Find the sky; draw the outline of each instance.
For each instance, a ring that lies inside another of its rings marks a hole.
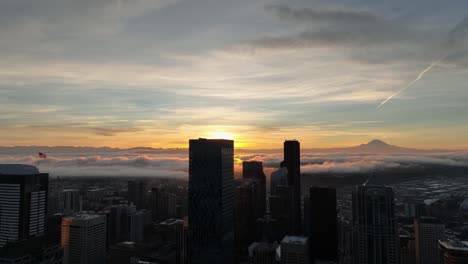
[[[236,148],[279,149],[285,139],[299,139],[303,148],[343,147],[357,145],[376,138],[405,147],[468,149],[468,3],[463,0],[441,1],[437,0],[389,1],[351,0],[345,1],[202,0],[1,0],[0,8],[0,146],[34,145],[103,146],[126,148],[141,146],[161,148],[186,148],[189,138],[208,137],[226,137],[235,139]]]

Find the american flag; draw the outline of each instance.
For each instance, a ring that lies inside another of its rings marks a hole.
[[[43,159],[47,158],[47,155],[43,153],[39,152],[38,154],[39,158],[45,158]]]

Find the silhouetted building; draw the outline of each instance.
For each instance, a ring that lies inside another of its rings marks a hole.
[[[66,213],[72,213],[79,212],[80,210],[81,198],[80,191],[76,189],[68,189],[62,191],[63,211]]]
[[[310,248],[307,237],[290,236],[286,236],[281,242],[281,264],[307,264],[311,263],[310,258],[310,253],[309,248]]]
[[[45,234],[46,239],[46,243],[51,244],[61,244],[61,227],[63,215],[61,214],[55,214],[53,215],[48,217],[46,221],[46,236]]]
[[[295,211],[295,188],[292,186],[276,186],[276,195],[270,197],[270,213],[272,218],[277,219],[280,223],[279,225],[280,229],[276,230],[277,234],[275,237],[281,237],[281,238],[285,235],[294,235],[297,229],[295,225],[297,222],[295,219],[296,216]]]
[[[122,242],[109,246],[109,262],[107,263],[114,264],[130,264],[132,259],[138,259],[146,254],[147,250],[134,242],[126,241],[127,242]]]
[[[439,256],[440,264],[464,264],[468,263],[468,241],[462,241],[454,239],[452,240],[447,240],[439,241]]]
[[[439,263],[438,257],[439,253],[438,254],[439,240],[444,239],[445,225],[441,221],[436,218],[428,217],[421,217],[414,220],[415,246],[416,258],[417,264],[435,264]]]
[[[394,210],[394,194],[392,188],[383,186],[377,183],[372,176],[365,184],[357,187],[353,192],[353,216],[354,242],[354,264],[399,264],[399,240],[396,220]]]
[[[233,148],[234,144],[233,140],[198,139],[189,141],[189,251],[189,260],[193,263],[232,263],[233,257],[233,211],[234,189],[234,173]]]
[[[332,261],[336,261],[338,256],[337,213],[336,189],[327,187],[318,187],[312,186],[310,189],[310,203],[309,205],[310,209],[309,216],[310,222],[309,226],[310,230],[309,242],[311,246],[311,252],[315,259]]]
[[[281,224],[278,220],[273,218],[268,214],[263,217],[258,219],[257,222],[257,234],[256,239],[257,241],[266,242],[280,242],[281,240],[284,236],[285,235],[280,232],[277,231],[281,230]]]
[[[0,166],[0,248],[9,242],[21,240],[25,240],[36,237],[43,236],[45,232],[45,223],[47,211],[48,174],[44,173],[40,173],[36,167],[29,165],[6,164]]]
[[[146,190],[145,182],[141,180],[134,180],[132,181],[128,181],[128,201],[136,206],[137,209],[141,209],[145,208],[145,204]]]
[[[263,170],[263,163],[259,161],[243,161],[243,179],[255,179],[259,181],[259,189],[257,193],[257,200],[255,206],[256,215],[259,217],[263,216],[266,212],[266,176]]]
[[[300,145],[299,141],[295,140],[288,140],[284,142],[284,164],[288,171],[288,185],[294,187],[294,216],[293,220],[294,226],[294,234],[300,234],[302,225],[301,224],[301,188],[300,155]]]
[[[166,190],[159,188],[152,188],[150,194],[151,200],[150,198],[150,203],[152,215],[153,220],[158,221],[163,221],[170,218],[175,218],[177,215],[177,195]]]
[[[253,242],[249,247],[248,252],[249,250],[249,255],[250,263],[255,264],[274,264],[279,263],[280,259],[279,252],[279,244],[275,242],[271,243],[267,242]]]
[[[159,230],[163,237],[163,243],[171,245],[175,252],[174,256],[169,263],[178,264],[182,264],[186,263],[186,236],[184,224],[184,221],[179,219],[169,219],[163,222],[162,222],[157,225],[157,229]]]
[[[129,236],[129,241],[138,242],[142,242],[144,238],[144,233],[145,229],[151,225],[151,213],[149,210],[143,209],[144,210],[140,210],[128,215],[129,233],[128,238]]]
[[[80,214],[63,218],[62,223],[62,246],[64,253],[64,264],[100,264],[105,263],[106,255],[106,219],[104,215]]]
[[[255,240],[257,231],[256,230],[256,221],[257,219],[255,209],[256,196],[258,189],[254,183],[244,180],[235,181],[240,185],[235,188],[234,211],[234,231],[236,260],[240,262],[240,259],[246,258],[248,254],[248,248]]]
[[[111,238],[110,244],[114,244],[119,242],[130,241],[130,231],[129,216],[136,213],[136,207],[133,205],[119,205],[110,207],[110,229],[111,227],[110,240]]]
[[[270,182],[270,193],[271,195],[275,195],[276,193],[276,186],[287,186],[288,184],[288,171],[286,167],[281,167],[281,168],[271,173]]]

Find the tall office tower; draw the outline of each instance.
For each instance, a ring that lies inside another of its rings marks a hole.
[[[357,187],[352,196],[353,214],[354,250],[354,264],[399,264],[399,240],[394,208],[394,194],[392,188],[383,186],[376,183],[375,178],[371,177],[365,184]]]
[[[280,260],[279,251],[278,253],[279,244],[275,242],[271,243],[267,242],[255,242],[250,245],[248,250],[249,252],[249,256],[250,262],[248,263],[257,264],[276,264]]]
[[[307,237],[291,236],[285,236],[281,242],[281,264],[307,264],[311,263],[310,259],[309,242]]]
[[[128,241],[130,240],[129,231],[130,233],[129,224],[129,216],[136,213],[136,207],[133,205],[119,205],[110,207],[110,226],[111,230],[110,237],[110,244],[114,244],[119,242]]]
[[[6,165],[0,165],[0,248],[9,242],[28,239],[35,237],[44,235],[47,209],[48,174],[40,173],[36,167],[29,165],[4,164]]]
[[[105,263],[106,255],[106,218],[104,215],[82,214],[78,214],[68,217],[64,217],[62,221],[62,247],[64,251],[64,264],[100,264]]]
[[[137,209],[141,209],[145,208],[146,188],[145,182],[141,180],[134,180],[132,181],[128,181],[128,201],[134,204],[135,205]]]
[[[439,219],[430,217],[421,217],[414,220],[415,242],[416,256],[417,264],[438,264],[439,262],[438,258],[439,254],[438,250],[439,244],[438,242],[444,238],[445,226]]]
[[[233,211],[234,189],[234,162],[233,158],[234,148],[234,143],[232,140],[210,139],[198,139],[189,141],[189,253],[190,255],[189,260],[193,263],[232,263],[233,251]]]
[[[256,210],[257,216],[262,217],[266,212],[266,176],[263,170],[263,163],[259,161],[243,161],[243,179],[255,179],[259,180],[259,190],[257,195],[258,197],[258,202]]]
[[[299,235],[301,232],[301,195],[301,183],[300,160],[300,145],[299,141],[295,140],[288,140],[284,142],[284,164],[288,171],[288,185],[294,187],[294,212],[295,216],[293,220],[294,220],[294,234]]]
[[[234,209],[234,236],[235,244],[236,262],[240,262],[241,259],[246,260],[248,253],[248,248],[255,240],[257,231],[256,230],[256,221],[257,219],[255,210],[256,194],[258,189],[254,183],[244,180],[237,180],[236,182],[238,185],[235,190]]]
[[[282,229],[281,228],[281,224],[278,220],[273,218],[268,214],[266,214],[263,218],[259,218],[257,221],[257,230],[256,241],[266,242],[270,242],[281,241],[281,240],[284,236],[285,235],[277,231]]]
[[[158,188],[152,188],[150,195],[150,204],[152,215],[153,220],[158,221],[162,221],[166,220],[170,218],[175,218],[177,214],[177,195],[166,190]]]
[[[145,229],[151,225],[151,212],[148,210],[144,209],[135,212],[129,215],[128,216],[128,228],[129,232],[128,237],[129,237],[129,241],[136,242],[142,242],[144,237],[144,233]]]
[[[280,228],[277,232],[283,235],[294,235],[297,230],[296,224],[297,222],[295,218],[297,216],[295,210],[295,188],[292,186],[276,186],[276,196],[270,196],[270,213],[272,218],[277,219],[280,223]]]
[[[75,189],[66,189],[68,190],[63,190],[62,193],[63,209],[65,213],[72,213],[79,212],[80,210],[81,198],[79,190]]]
[[[270,182],[270,193],[271,195],[275,195],[276,193],[276,186],[287,186],[288,184],[288,171],[286,167],[281,167],[281,168],[271,173]]]
[[[310,222],[309,226],[310,230],[310,238],[311,250],[315,259],[319,260],[336,261],[338,256],[337,209],[336,189],[327,187],[322,187],[310,186],[310,214],[309,216]]]
[[[468,241],[462,241],[455,239],[451,240],[445,240],[439,241],[439,256],[440,264],[464,264],[468,263]]]
[[[163,237],[163,241],[167,244],[173,245],[173,247],[175,250],[174,259],[172,259],[171,263],[178,264],[186,264],[186,236],[185,232],[184,221],[179,219],[169,219],[165,221],[157,224],[157,228],[160,233]]]

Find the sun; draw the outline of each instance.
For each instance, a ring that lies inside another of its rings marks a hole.
[[[234,136],[230,133],[217,131],[213,131],[212,133],[211,131],[209,138],[212,139],[225,139],[234,140]]]

